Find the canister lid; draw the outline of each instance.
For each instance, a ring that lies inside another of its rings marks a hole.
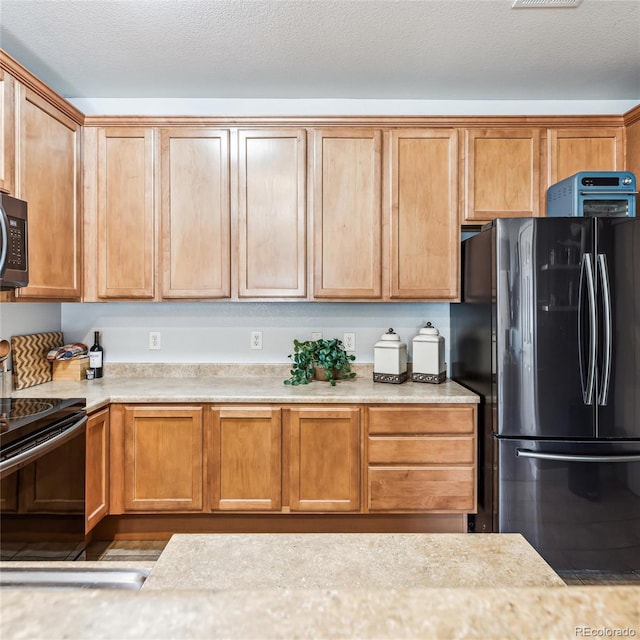
[[[424,327],[419,330],[419,334],[424,335],[435,335],[435,336],[439,335],[439,330],[436,328],[432,326],[431,322],[427,322]]]
[[[399,335],[394,332],[391,327],[386,333],[381,336],[381,340],[379,342],[375,343],[374,348],[402,348],[407,346],[400,341]]]

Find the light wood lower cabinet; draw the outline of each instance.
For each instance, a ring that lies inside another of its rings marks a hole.
[[[289,498],[291,511],[358,511],[360,507],[360,424],[358,408],[301,408],[289,410],[290,424],[290,479]]]
[[[114,466],[116,470],[116,482],[118,470],[122,475],[121,480],[123,492],[122,512],[158,512],[173,511],[178,512],[203,511],[203,406],[155,405],[142,406],[126,405],[122,410],[121,433],[123,448],[115,453],[124,456]]]
[[[181,512],[259,512],[266,513],[397,512],[462,514],[476,511],[476,405],[365,406],[149,405],[111,405],[111,477],[110,514]]]
[[[210,453],[208,476],[212,499],[211,508],[215,510],[280,511],[282,502],[281,497],[281,409],[268,407],[215,407],[210,409],[212,420],[212,441],[207,448]]]
[[[107,515],[109,507],[109,438],[110,432],[109,409],[107,408],[89,416],[86,427],[86,465],[85,488],[85,534],[91,530]]]
[[[426,407],[372,407],[368,409],[367,446],[367,507],[370,512],[393,511],[415,511],[472,513],[476,511],[476,405],[438,405]]]

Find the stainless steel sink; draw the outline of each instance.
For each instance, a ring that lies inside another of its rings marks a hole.
[[[83,568],[9,568],[0,569],[0,587],[5,588],[107,589],[139,590],[149,574],[150,569]]]

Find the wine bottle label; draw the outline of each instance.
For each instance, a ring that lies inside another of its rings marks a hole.
[[[89,364],[91,368],[102,368],[102,352],[90,352],[89,356],[89,360],[90,360]]]

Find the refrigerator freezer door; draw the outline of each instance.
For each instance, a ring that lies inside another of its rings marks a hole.
[[[640,442],[615,443],[571,442],[499,439],[498,443],[499,469],[497,481],[498,499],[498,531],[521,533],[555,570],[588,570],[627,571],[640,569]]]
[[[593,255],[593,221],[585,218],[532,218],[498,220],[496,224],[495,296],[494,319],[496,342],[494,377],[497,387],[497,434],[509,437],[537,437],[586,439],[595,437],[595,377],[597,324],[596,315],[595,274]]]
[[[596,382],[598,412],[596,435],[601,438],[640,438],[640,218],[616,218],[612,219],[596,219],[596,257],[598,296],[597,303],[599,316],[598,331],[598,354]]]

